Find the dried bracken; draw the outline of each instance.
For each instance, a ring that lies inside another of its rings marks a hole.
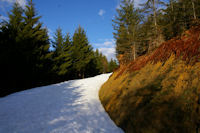
[[[122,128],[125,132],[130,133],[134,132],[137,133],[151,133],[149,132],[158,133],[196,133],[200,128],[200,55],[200,27],[193,27],[192,29],[187,31],[180,37],[178,37],[164,43],[153,52],[145,56],[140,57],[128,65],[121,65],[119,69],[115,71],[106,83],[102,87],[99,94],[100,99],[106,110],[115,123]]]
[[[142,56],[138,58],[134,61],[129,64],[128,63],[128,67],[117,70],[120,71],[118,75],[115,77],[117,78],[126,71],[134,71],[139,70],[143,67],[148,63],[155,63],[159,62],[159,61],[164,63],[167,59],[168,60],[171,55],[174,54],[176,58],[180,58],[190,64],[193,64],[200,61],[200,26],[196,26],[185,32],[181,37],[177,37],[165,42],[153,52],[147,55]]]

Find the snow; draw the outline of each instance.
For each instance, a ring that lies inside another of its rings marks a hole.
[[[99,89],[104,82],[109,78],[110,74],[103,74],[98,76],[90,78],[78,80],[74,80],[68,81],[61,83],[32,89],[16,93],[0,99],[0,133],[122,133],[123,131],[115,125],[113,121],[109,117],[102,106],[99,100],[98,93]]]

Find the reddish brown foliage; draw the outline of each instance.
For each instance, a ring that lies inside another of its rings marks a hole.
[[[180,58],[188,63],[193,64],[200,61],[200,26],[196,26],[198,27],[194,27],[187,31],[181,36],[183,37],[177,37],[172,39],[168,41],[163,43],[161,46],[151,53],[147,55],[139,57],[134,61],[130,63],[126,69],[123,68],[119,73],[116,78],[120,76],[124,71],[129,70],[134,71],[139,70],[143,67],[148,63],[150,62],[155,63],[160,62],[158,61],[165,62],[173,53],[177,59],[179,56]]]

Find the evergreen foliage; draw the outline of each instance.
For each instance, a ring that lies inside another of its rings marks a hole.
[[[71,67],[72,65],[72,56],[71,58],[72,52],[71,53],[72,48],[71,39],[69,33],[67,33],[65,37],[63,37],[62,32],[62,31],[59,27],[56,31],[54,39],[55,41],[53,42],[53,46],[55,50],[53,53],[53,57],[54,65],[53,70],[59,75],[63,75],[67,74],[67,73]]]
[[[140,8],[135,8],[132,0],[121,0],[121,4],[119,9],[117,9],[117,15],[113,21],[113,27],[115,31],[114,36],[116,40],[116,50],[118,58],[119,63],[124,64],[122,63],[127,63],[139,56],[143,55],[148,52],[152,52],[156,48],[165,41],[181,35],[184,31],[195,25],[199,25],[200,14],[199,10],[200,6],[200,2],[197,0],[169,0],[165,1],[157,0],[147,0],[146,3],[140,5]]]
[[[37,15],[33,2],[30,0],[28,3],[24,12],[24,18],[23,16],[24,22],[24,26],[21,33],[19,40],[22,47],[20,48],[22,56],[23,56],[23,66],[20,67],[24,69],[20,72],[25,74],[23,78],[27,76],[31,78],[25,78],[30,81],[27,81],[28,87],[32,82],[33,86],[38,83],[42,81],[49,69],[47,68],[49,67],[44,64],[46,63],[48,59],[47,59],[49,52],[49,46],[50,42],[49,41],[49,37],[47,31],[47,29],[42,27],[42,23],[38,20],[42,17]],[[26,72],[23,71],[26,70]]]
[[[109,71],[109,72],[113,72],[114,70],[118,68],[118,66],[116,60],[111,59],[111,61],[109,63],[109,69],[108,67]]]
[[[90,62],[91,58],[93,51],[92,53],[92,48],[88,41],[86,34],[84,30],[80,25],[75,31],[74,35],[73,36],[73,48],[72,53],[73,63],[73,67],[75,70],[78,77],[83,78],[84,78],[85,68],[89,62]]]
[[[50,83],[54,83],[70,79],[81,78],[92,76],[103,73],[112,72],[118,65],[113,59],[109,62],[105,56],[97,50],[93,52],[93,49],[89,43],[85,30],[80,26],[75,30],[75,32],[71,38],[69,33],[64,34],[63,36],[62,29],[58,28],[52,42],[53,50],[49,51],[50,45],[50,41],[47,30],[40,21],[41,16],[38,15],[32,0],[29,0],[24,10],[16,3],[14,4],[12,10],[8,13],[9,21],[4,20],[0,22],[0,61],[1,65],[0,72],[3,79],[0,87],[2,96],[13,92],[37,86],[45,85]],[[197,0],[170,0],[166,1],[154,0],[149,0],[139,9],[135,8],[132,0],[122,0],[120,6],[117,10],[117,14],[113,20],[114,36],[116,40],[116,52],[119,63],[127,63],[148,52],[152,51],[164,41],[180,35],[186,30],[195,25],[199,25],[200,13],[200,2]]]
[[[9,15],[9,21],[5,23],[5,21],[1,23],[1,32],[0,36],[1,40],[0,44],[1,54],[0,59],[2,64],[1,69],[2,76],[4,77],[4,81],[1,88],[6,89],[15,88],[15,90],[10,90],[2,91],[6,93],[10,91],[17,91],[28,87],[32,87],[36,85],[39,85],[43,78],[46,83],[45,77],[49,71],[49,70],[46,64],[48,64],[48,58],[47,60],[49,45],[49,38],[46,29],[42,27],[42,23],[39,22],[40,17],[36,15],[36,11],[31,0],[28,4],[24,10],[20,7],[18,3],[15,3]]]
[[[108,62],[105,56],[104,56],[99,52],[94,52],[91,46],[88,41],[85,31],[80,25],[76,30],[72,38],[71,38],[69,33],[63,34],[61,28],[58,28],[55,33],[54,38],[51,45],[54,50],[49,51],[50,45],[50,41],[47,30],[40,21],[41,16],[38,16],[34,5],[32,1],[33,0],[29,0],[24,10],[21,8],[18,3],[14,4],[12,9],[9,14],[9,21],[2,20],[0,24],[0,68],[0,73],[3,78],[0,87],[0,96],[4,96],[14,92],[34,87],[63,81],[71,79],[88,77],[90,76],[94,76],[98,74],[110,72],[108,69]]]
[[[113,33],[116,40],[116,51],[117,55],[123,54],[124,56],[125,54],[125,60],[129,61],[135,59],[136,57],[136,41],[137,43],[136,34],[136,30],[139,23],[140,22],[140,18],[138,10],[135,9],[132,0],[122,0],[121,3],[120,7],[121,8],[117,9],[117,13],[118,13],[113,20],[114,25],[113,23],[114,30],[117,32]]]

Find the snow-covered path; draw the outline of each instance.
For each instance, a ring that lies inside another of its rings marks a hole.
[[[78,80],[73,80],[53,85],[42,87],[36,88],[29,90],[13,94],[3,98],[0,98],[0,133],[122,133],[123,131],[117,127],[105,112],[99,100],[98,96],[98,92],[101,85],[109,78],[110,74],[103,74],[96,77]]]

